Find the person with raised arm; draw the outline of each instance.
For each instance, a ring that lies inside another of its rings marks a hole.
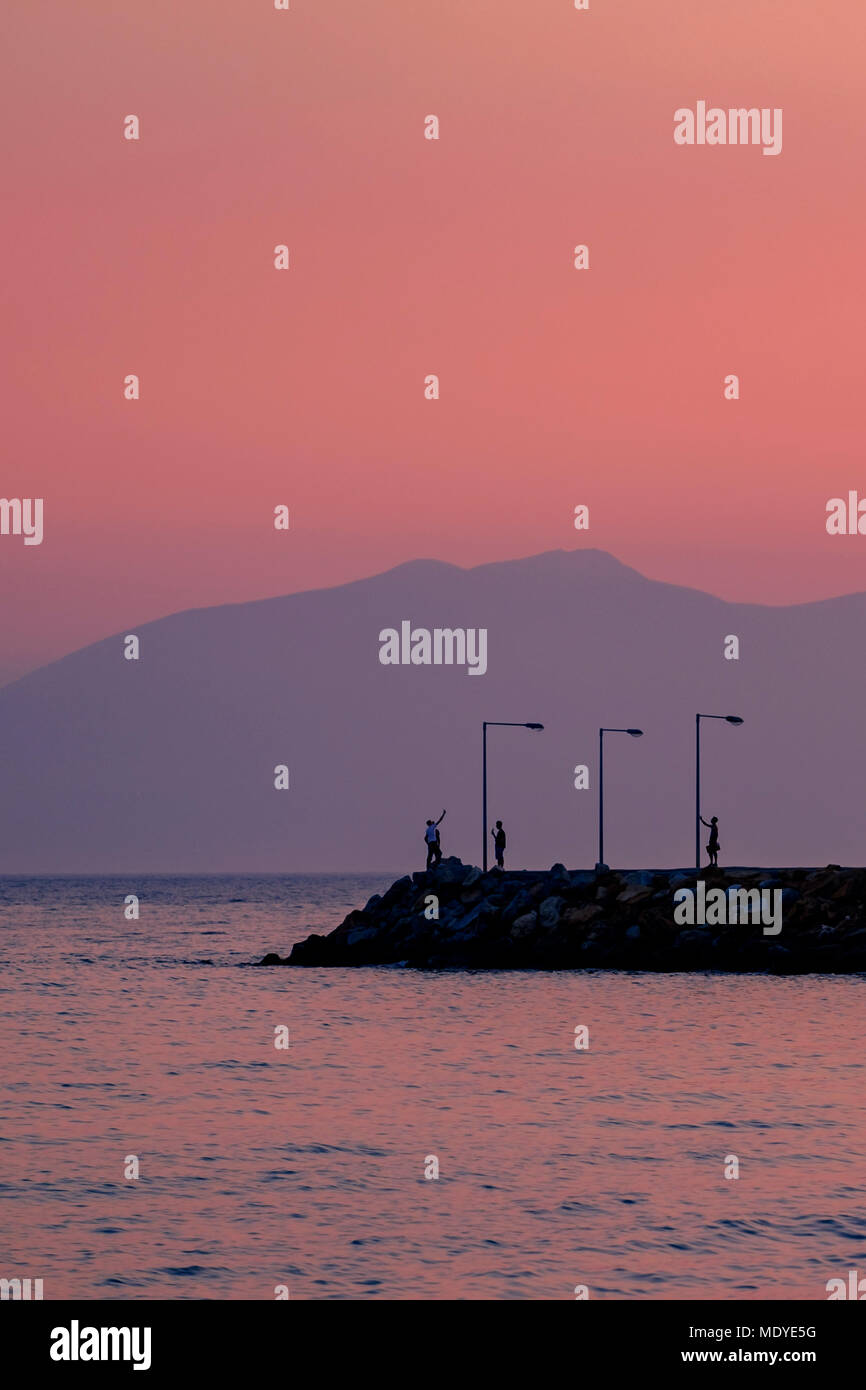
[[[710,830],[710,833],[706,847],[711,867],[718,867],[718,853],[720,848],[718,836],[718,817],[713,816],[710,823],[706,822],[701,815],[700,819],[702,824]]]
[[[427,857],[426,866],[428,870],[436,865],[441,861],[442,855],[438,826],[446,814],[444,809],[438,821],[427,820],[424,838],[427,848]]]

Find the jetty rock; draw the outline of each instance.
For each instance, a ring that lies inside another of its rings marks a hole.
[[[402,877],[326,935],[314,934],[295,944],[288,958],[272,952],[256,964],[263,966],[331,967],[400,965],[428,969],[614,969],[664,972],[702,970],[769,972],[779,974],[866,972],[866,869],[830,865],[824,868],[732,868],[692,870],[568,870],[560,863],[545,871],[482,870],[451,856],[432,869]]]

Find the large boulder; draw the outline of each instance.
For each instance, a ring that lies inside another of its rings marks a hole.
[[[602,915],[602,907],[595,903],[587,903],[582,905],[567,908],[563,915],[562,922],[564,926],[571,927],[586,925]]]
[[[620,904],[629,904],[633,905],[646,900],[653,896],[653,889],[647,884],[629,884],[623,891],[618,894],[617,901]]]
[[[515,939],[519,939],[524,938],[534,933],[537,928],[538,923],[537,918],[535,913],[526,913],[515,920],[510,929],[510,936]]]
[[[454,855],[444,859],[436,866],[430,872],[432,882],[446,885],[457,884],[463,884],[472,872],[472,866],[464,865],[462,861]]]
[[[556,927],[559,921],[565,905],[564,898],[557,896],[551,896],[544,899],[539,905],[538,914],[540,925],[545,929],[550,930]]]

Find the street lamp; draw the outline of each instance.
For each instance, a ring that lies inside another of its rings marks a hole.
[[[623,732],[634,738],[643,736],[643,730],[634,728],[599,728],[599,830],[597,871],[604,867],[603,843],[604,835],[604,794],[603,771],[603,737],[606,732]]]
[[[732,725],[741,725],[745,722],[741,717],[730,715],[726,716],[702,714],[698,713],[696,717],[696,784],[695,807],[695,859],[696,869],[700,871],[700,826],[701,822],[700,807],[701,800],[700,793],[700,719],[713,719],[722,720]]]
[[[543,724],[534,722],[484,721],[483,726],[483,871],[487,873],[488,863],[487,837],[487,727],[522,727],[539,732],[544,728]]]

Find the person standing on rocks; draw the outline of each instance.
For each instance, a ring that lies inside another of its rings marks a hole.
[[[444,809],[438,821],[427,820],[424,838],[427,848],[427,857],[426,866],[428,870],[438,864],[441,860],[442,856],[438,826],[446,813]]]
[[[497,867],[504,870],[504,855],[506,844],[506,835],[501,820],[496,820],[496,830],[491,830],[491,834],[494,838],[494,845]]]
[[[710,833],[706,847],[711,867],[718,867],[718,853],[720,848],[718,836],[718,818],[713,816],[709,824],[700,816],[701,823],[710,830]]]

